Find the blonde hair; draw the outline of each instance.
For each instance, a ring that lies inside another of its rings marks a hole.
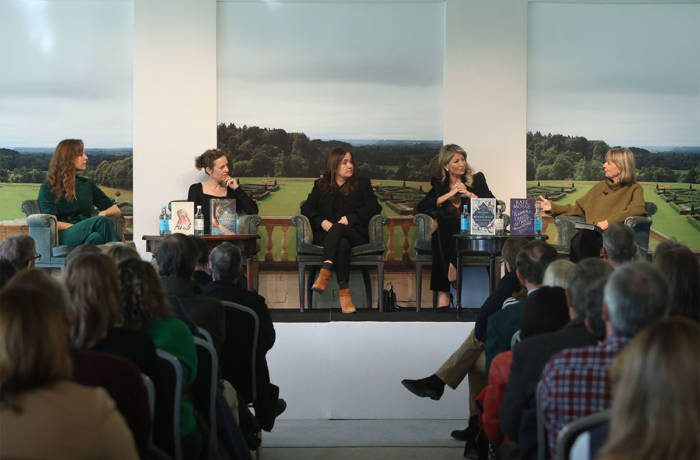
[[[461,179],[467,186],[471,186],[473,181],[473,170],[467,160],[467,153],[463,148],[456,144],[446,144],[440,150],[438,156],[438,162],[441,172],[441,178],[443,182],[448,180],[449,178],[445,168],[454,156],[454,155],[459,154],[464,157],[466,164],[465,174]]]
[[[567,289],[569,285],[569,279],[572,272],[577,265],[570,261],[565,259],[559,259],[549,264],[545,271],[542,284],[545,286],[556,287],[560,287],[564,289]]]
[[[605,159],[616,165],[620,170],[620,183],[631,184],[636,181],[636,170],[634,154],[629,148],[610,148],[606,153]]]
[[[83,254],[70,260],[66,268],[65,281],[71,300],[69,308],[74,317],[74,323],[71,328],[70,333],[71,343],[78,348],[89,348],[105,337],[109,328],[122,321],[122,312],[121,295],[117,270],[115,263],[110,257],[104,254]]]
[[[49,275],[39,270],[26,270],[17,274],[0,293],[0,404],[20,413],[22,408],[18,397],[23,393],[32,389],[49,385],[60,380],[70,379],[72,375],[72,363],[68,349],[68,336],[65,312],[67,306],[61,285]]]
[[[640,459],[651,460],[695,458],[700,450],[700,369],[697,358],[697,352],[700,347],[700,325],[686,318],[674,317],[654,322],[640,332],[614,361],[611,370],[611,377],[613,385],[613,400],[609,440],[602,449],[600,459]]]
[[[82,140],[78,139],[64,139],[57,145],[51,158],[48,173],[48,181],[52,191],[58,200],[63,197],[69,200],[76,200],[75,179],[76,169],[74,163],[75,158],[84,152],[84,145]]]

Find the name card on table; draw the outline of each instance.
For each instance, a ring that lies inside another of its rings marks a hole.
[[[237,233],[237,221],[238,217],[236,213],[236,200],[224,198],[225,199],[210,199],[210,207],[211,227],[210,231],[211,235],[232,235]]]
[[[496,199],[494,198],[471,198],[471,218],[470,233],[473,235],[495,235]]]
[[[535,234],[534,227],[535,199],[529,198],[519,199],[521,198],[512,198],[510,201],[510,236],[531,236]]]
[[[174,201],[170,203],[171,211],[171,216],[170,227],[172,233],[181,233],[187,235],[194,235],[194,202],[184,201]]]

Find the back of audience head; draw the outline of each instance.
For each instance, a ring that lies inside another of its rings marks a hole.
[[[674,242],[663,242],[657,246],[654,263],[659,269],[669,284],[669,303],[671,315],[682,315],[700,322],[700,265],[696,256],[688,247]]]
[[[17,270],[14,265],[8,260],[4,259],[0,259],[0,288],[4,287],[15,274]]]
[[[508,271],[514,271],[516,266],[516,259],[519,252],[529,241],[527,238],[517,237],[511,237],[507,238],[501,250],[501,258],[505,261],[506,265]]]
[[[197,250],[195,244],[186,235],[175,233],[162,241],[159,246],[155,256],[158,267],[159,274],[162,276],[174,276],[187,279],[191,278],[194,271],[197,257]]]
[[[190,239],[194,244],[197,251],[197,255],[195,267],[196,270],[201,270],[206,271],[208,267],[209,261],[209,248],[206,241],[202,237],[191,236]]]
[[[26,268],[33,268],[37,257],[35,242],[29,235],[16,235],[6,238],[0,245],[0,258],[11,262],[17,271]]]
[[[556,250],[550,245],[540,240],[534,240],[525,244],[519,252],[516,258],[516,269],[520,277],[529,283],[538,286],[542,284],[544,273],[548,265],[557,258]]]
[[[646,262],[635,262],[618,267],[611,275],[604,289],[604,298],[608,322],[612,332],[623,337],[632,337],[642,328],[655,320],[668,314],[668,290],[666,282],[658,269]]]
[[[122,243],[118,243],[110,245],[106,250],[106,253],[114,262],[117,265],[122,262],[129,259],[135,259],[140,260],[141,258],[138,252],[132,247]]]
[[[242,258],[240,249],[236,246],[228,242],[224,242],[216,247],[210,254],[210,266],[212,274],[212,278],[216,281],[233,281],[239,277],[241,272],[241,262]]]
[[[72,378],[72,363],[68,350],[68,336],[65,312],[66,304],[64,295],[51,295],[63,291],[59,283],[49,275],[37,270],[21,272],[0,292],[0,403],[16,411],[22,410],[17,397],[27,391],[49,385],[60,380]]]
[[[86,243],[87,244],[82,244],[73,248],[68,254],[65,261],[66,265],[73,259],[82,255],[87,254],[102,254],[102,250],[98,246],[94,244]]]
[[[599,340],[603,340],[606,334],[604,321],[602,317],[604,288],[613,268],[602,259],[588,258],[579,262],[570,274],[569,285],[567,293],[572,318],[584,318],[591,333]]]
[[[637,247],[634,236],[634,231],[628,226],[622,223],[614,223],[603,234],[603,246],[608,260],[611,265],[615,267],[634,260],[637,256]]]
[[[73,258],[67,265],[65,275],[65,282],[70,298],[69,309],[72,313],[73,319],[70,334],[72,345],[77,348],[90,348],[106,336],[109,328],[122,321],[122,311],[121,296],[116,267],[113,261],[108,255],[101,254],[83,254]]]
[[[654,322],[642,330],[614,360],[611,370],[613,393],[610,432],[607,442],[598,458],[609,459],[696,459],[700,448],[700,369],[698,365],[697,351],[700,344],[700,327],[698,323],[682,317],[673,317]]]
[[[520,332],[520,338],[522,339],[549,332],[553,332],[560,329],[568,323],[569,319],[565,290],[560,287],[543,286],[533,293],[529,298],[523,309]]]
[[[558,259],[549,264],[545,271],[543,278],[543,286],[559,287],[566,289],[568,286],[570,274],[576,265],[569,260],[563,259]]]
[[[156,319],[174,317],[173,312],[154,267],[150,263],[140,260],[130,259],[121,263],[118,267],[123,303],[123,324],[127,327],[148,332],[152,321]]]

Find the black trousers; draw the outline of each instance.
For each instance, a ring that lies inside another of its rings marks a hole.
[[[368,239],[361,234],[351,226],[335,223],[329,231],[322,234],[317,234],[315,243],[324,246],[324,251],[323,255],[324,259],[332,261],[340,288],[348,287],[351,252],[352,247],[367,243]]]
[[[448,216],[448,217],[438,217],[438,227],[433,233],[431,239],[431,245],[433,260],[431,271],[430,289],[434,291],[449,292],[450,288],[450,284],[448,280],[448,268],[450,263],[456,264],[455,241],[453,235],[459,232],[459,217]]]

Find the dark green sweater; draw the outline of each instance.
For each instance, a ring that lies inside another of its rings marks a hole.
[[[597,184],[573,204],[563,205],[552,203],[552,214],[557,215],[582,216],[586,222],[591,224],[606,220],[611,224],[622,222],[628,217],[646,215],[645,204],[642,187],[638,183],[626,184],[612,184],[604,180]]]

